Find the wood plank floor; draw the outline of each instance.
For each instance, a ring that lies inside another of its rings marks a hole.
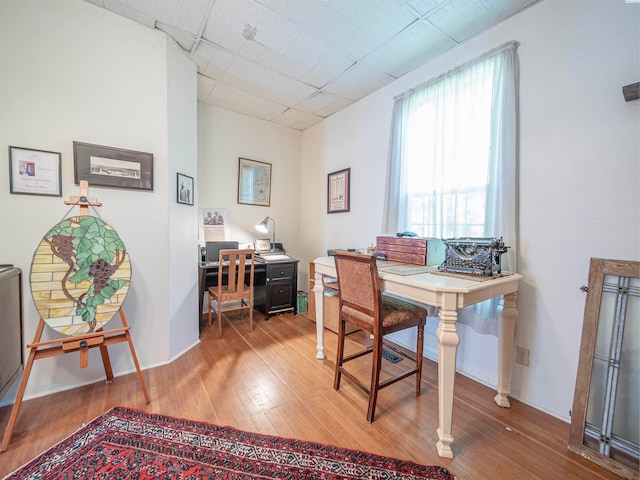
[[[453,416],[454,460],[441,458],[436,452],[438,417],[437,394],[437,365],[425,359],[421,397],[414,397],[414,378],[407,379],[380,391],[374,424],[368,424],[365,419],[367,400],[364,394],[344,379],[339,391],[332,390],[336,335],[328,331],[325,335],[327,360],[315,360],[315,324],[303,315],[281,315],[266,321],[256,314],[254,331],[249,332],[248,319],[231,316],[223,320],[223,339],[216,338],[215,327],[203,326],[201,343],[170,364],[143,372],[152,402],[146,405],[135,374],[118,377],[110,385],[103,382],[23,402],[9,450],[0,455],[0,476],[5,475],[72,433],[87,422],[118,405],[252,431],[346,447],[448,468],[459,479],[615,479],[619,477],[569,451],[566,447],[569,429],[568,424],[514,400],[510,409],[499,408],[493,401],[494,390],[457,374]],[[348,337],[347,351],[368,340],[367,336],[358,331]],[[11,407],[0,408],[0,434],[4,434]],[[403,364],[404,360],[396,365],[388,363],[385,367],[389,372]],[[366,364],[354,368],[367,376]],[[134,344],[139,345],[144,339],[134,336]]]

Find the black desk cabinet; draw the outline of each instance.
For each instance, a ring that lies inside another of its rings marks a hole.
[[[263,313],[266,320],[272,315],[289,312],[297,313],[297,272],[298,260],[291,259],[286,261],[272,262],[267,262],[265,272],[256,273],[254,280],[254,305],[255,309]],[[264,274],[264,279],[257,277]]]

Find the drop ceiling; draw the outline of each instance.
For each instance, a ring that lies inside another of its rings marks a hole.
[[[149,27],[161,30],[171,37],[196,64],[198,73],[198,101],[301,130],[311,126],[470,38],[541,0],[84,0]]]

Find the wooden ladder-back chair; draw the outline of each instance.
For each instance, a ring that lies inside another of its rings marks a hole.
[[[212,323],[213,300],[217,301],[217,316],[218,338],[222,337],[221,317],[222,313],[222,302],[240,301],[240,307],[230,308],[226,311],[249,309],[250,330],[253,330],[254,280],[254,273],[255,251],[250,249],[224,249],[219,251],[219,263],[217,279],[217,284],[208,288],[208,322],[210,327]],[[223,282],[223,278],[227,278],[228,282]],[[246,269],[250,266],[250,270]]]
[[[339,389],[342,374],[369,396],[367,421],[371,423],[374,419],[378,391],[400,380],[412,375],[416,374],[416,396],[420,395],[424,330],[427,314],[426,309],[408,302],[381,293],[375,257],[366,255],[340,252],[334,254],[339,293],[339,323],[337,355],[334,382],[334,389]],[[382,363],[383,337],[388,334],[415,326],[417,330],[417,348],[415,358],[408,355],[404,352],[396,349],[395,352],[414,362],[413,367],[381,382],[380,377]],[[345,322],[350,322],[373,336],[373,345],[344,358],[345,332]],[[366,384],[344,368],[344,364],[369,353],[373,353],[370,385]]]

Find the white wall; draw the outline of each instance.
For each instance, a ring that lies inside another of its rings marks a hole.
[[[170,347],[170,359],[174,358],[193,346],[199,337],[198,278],[196,265],[199,263],[197,233],[198,229],[197,198],[197,69],[195,64],[187,58],[178,45],[169,39],[167,52],[168,76],[168,126],[167,133],[169,157],[169,189],[167,197],[169,208],[169,247],[166,259],[169,263],[169,307],[170,325],[169,329]],[[177,204],[177,173],[194,178],[193,205]]]
[[[302,257],[309,258],[323,254],[327,248],[368,246],[380,233],[393,97],[508,40],[519,40],[520,78],[519,236],[519,273],[525,276],[520,287],[516,344],[530,349],[530,366],[512,366],[512,396],[566,420],[572,404],[581,335],[585,296],[578,288],[586,283],[590,256],[636,260],[640,259],[639,162],[640,101],[625,104],[620,87],[640,80],[640,6],[612,0],[546,0],[378,91],[303,133],[301,169],[302,209],[300,232]],[[497,338],[478,334],[459,324],[458,368],[465,374],[492,386],[497,383]],[[326,174],[332,171],[351,166],[351,213],[326,215]],[[425,354],[437,358],[436,339],[427,334]],[[436,325],[430,321],[427,330],[433,334]],[[398,337],[409,345],[409,338]]]
[[[195,173],[195,147],[182,149],[195,138],[185,130],[194,130],[194,106],[184,105],[185,99],[172,93],[169,107],[168,68],[181,70],[172,79],[195,85],[195,70],[175,58],[164,35],[79,0],[6,0],[0,3],[0,157],[0,247],[0,263],[12,263],[24,271],[24,343],[32,342],[39,317],[31,299],[28,279],[33,252],[47,230],[65,217],[70,208],[63,203],[69,196],[78,194],[79,187],[74,185],[72,141],[78,141],[154,153],[154,191],[143,191],[90,187],[90,194],[103,203],[97,213],[116,229],[127,246],[133,267],[131,287],[123,308],[130,326],[138,358],[143,368],[168,362],[175,353],[198,340],[194,271],[186,273],[170,267],[169,226],[193,224],[195,220],[183,220],[175,208],[175,169],[170,162],[181,155],[185,157],[178,166]],[[62,198],[9,194],[8,145],[62,152]],[[30,377],[26,398],[104,379],[104,374],[98,350],[91,350],[89,368],[80,370],[77,355],[68,355],[37,361]],[[188,311],[169,302],[172,288],[183,281],[187,286],[181,297],[192,297],[191,324],[173,349],[169,327],[173,317]],[[134,370],[131,356],[125,343],[109,347],[115,376]],[[170,131],[168,113],[180,112],[189,123],[178,137]],[[190,250],[185,261],[181,253],[170,262],[195,262]],[[45,329],[44,339],[56,338],[51,329]],[[171,243],[186,244],[186,239],[173,237]],[[169,283],[169,272],[178,275]],[[172,216],[169,224],[170,204]]]
[[[299,187],[300,169],[301,131],[232,112],[198,102],[198,208],[226,208],[229,212],[230,239],[252,244],[256,238],[267,238],[253,227],[268,215],[276,221],[276,242],[283,243],[285,248],[293,257],[301,260],[299,242],[300,192]],[[237,203],[238,173],[239,157],[272,164],[271,197],[270,206],[256,206]],[[272,238],[271,229],[268,236]],[[269,222],[270,230],[273,223]]]

